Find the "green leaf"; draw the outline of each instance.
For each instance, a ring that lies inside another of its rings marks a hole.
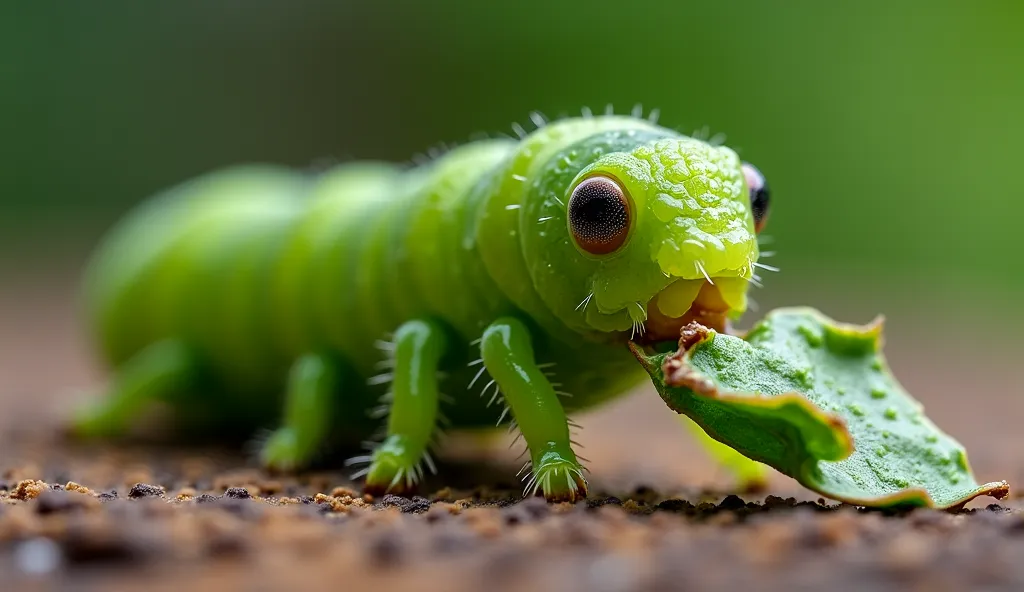
[[[713,458],[715,462],[728,470],[735,478],[737,487],[744,491],[755,491],[763,489],[767,486],[770,469],[766,465],[752,460],[741,454],[734,449],[710,437],[704,430],[685,415],[679,415],[681,422],[704,449],[707,454]]]
[[[648,355],[631,343],[631,348],[652,378],[657,390],[670,408],[695,420],[709,435],[749,458],[769,465],[822,495],[852,504],[877,507],[920,506],[957,509],[980,494],[1002,499],[1010,491],[1005,481],[980,485],[971,474],[963,447],[924,416],[922,406],[903,389],[890,372],[881,353],[881,320],[862,327],[838,323],[809,308],[776,309],[742,338],[717,333],[694,322],[684,328],[678,352]]]

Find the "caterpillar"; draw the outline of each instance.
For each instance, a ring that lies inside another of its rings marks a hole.
[[[378,162],[350,162],[316,174],[267,165],[238,166],[209,173],[162,192],[128,214],[96,249],[83,279],[86,313],[99,352],[115,372],[104,394],[77,412],[72,428],[84,438],[124,435],[143,408],[158,400],[175,410],[179,423],[215,430],[276,425],[258,452],[264,467],[290,471],[309,465],[329,441],[368,442],[369,454],[351,459],[368,493],[407,492],[436,467],[431,454],[443,429],[493,428],[506,424],[526,442],[525,493],[571,502],[587,496],[587,481],[571,435],[571,414],[627,392],[646,378],[627,347],[629,340],[650,344],[678,339],[680,327],[694,319],[719,330],[747,309],[747,287],[758,278],[758,234],[767,217],[769,193],[762,174],[727,147],[676,132],[637,116],[594,115],[545,122],[530,134],[515,126],[520,137],[476,140],[412,168]]]

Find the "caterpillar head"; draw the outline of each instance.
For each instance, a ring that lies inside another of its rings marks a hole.
[[[741,161],[733,150],[688,137],[659,137],[637,144],[634,131],[601,134],[571,147],[538,180],[531,202],[536,213],[535,236],[524,241],[528,265],[539,293],[564,322],[576,331],[653,341],[678,339],[680,327],[693,319],[722,330],[728,318],[739,317],[747,307],[746,293],[759,255],[756,235],[767,217],[768,188],[757,169]]]

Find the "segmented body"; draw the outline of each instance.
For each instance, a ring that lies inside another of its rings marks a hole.
[[[202,369],[188,387],[202,395],[179,399],[179,406],[206,407],[226,424],[269,425],[280,412],[290,370],[299,358],[314,351],[345,369],[336,393],[332,438],[360,440],[381,422],[368,413],[389,389],[391,334],[411,320],[426,319],[442,328],[447,345],[440,361],[441,412],[455,428],[493,426],[509,412],[500,403],[499,387],[480,360],[479,338],[497,318],[518,318],[529,330],[536,361],[554,381],[566,411],[586,407],[629,390],[645,376],[623,344],[622,322],[637,324],[635,311],[609,314],[572,294],[576,307],[562,305],[561,283],[579,268],[557,269],[542,253],[567,243],[564,188],[600,155],[630,151],[659,140],[684,137],[637,118],[609,116],[561,120],[518,140],[492,139],[463,145],[428,163],[408,170],[383,163],[349,163],[323,173],[301,173],[274,167],[240,167],[210,174],[171,190],[129,216],[100,249],[87,276],[88,312],[104,355],[114,367],[122,366],[148,347],[169,339],[184,347]],[[709,273],[699,264],[688,273],[698,280]],[[646,320],[646,303],[635,303]]]
[[[594,118],[558,122],[521,141],[489,140],[464,145],[419,168],[405,169],[385,164],[349,163],[314,176],[272,167],[243,167],[215,173],[188,183],[160,197],[124,225],[105,245],[89,278],[90,307],[105,354],[115,366],[155,340],[177,336],[200,349],[220,387],[278,401],[290,363],[309,349],[329,349],[350,363],[364,380],[382,374],[380,345],[404,321],[426,315],[444,322],[466,347],[445,366],[450,375],[443,392],[457,399],[449,416],[457,425],[492,426],[500,409],[487,410],[480,391],[466,388],[477,370],[466,365],[479,356],[468,346],[494,318],[517,313],[534,321],[546,337],[569,347],[540,347],[540,358],[565,366],[579,353],[622,360],[615,368],[601,367],[601,376],[588,380],[573,372],[574,407],[602,398],[643,377],[622,344],[577,341],[543,304],[522,259],[518,224],[544,224],[518,208],[534,167],[546,165],[553,155],[602,130],[642,131],[642,135],[606,134],[608,144],[637,143],[668,132],[628,118]],[[349,388],[344,392],[361,404],[374,399]],[[629,379],[616,380],[615,371],[627,371]],[[382,392],[383,386],[366,385],[369,392]]]

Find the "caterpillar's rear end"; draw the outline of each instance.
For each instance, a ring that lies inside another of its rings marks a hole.
[[[687,318],[723,318],[743,312],[746,285],[757,257],[749,183],[735,154],[632,117],[590,117],[553,122],[518,141],[490,140],[465,145],[413,170],[377,163],[347,164],[317,176],[271,167],[242,167],[208,175],[162,194],[127,218],[100,249],[86,278],[88,308],[100,346],[116,372],[108,397],[79,416],[75,427],[84,435],[111,435],[127,431],[136,413],[156,399],[197,416],[261,425],[277,414],[280,425],[262,448],[261,459],[268,468],[293,469],[310,463],[327,440],[362,438],[377,425],[384,431],[368,455],[353,459],[371,492],[411,489],[433,463],[429,452],[442,425],[477,427],[509,421],[524,437],[533,467],[528,487],[553,499],[577,499],[587,492],[582,468],[572,449],[566,413],[625,392],[643,376],[623,343],[646,330],[669,333]]]
[[[266,298],[269,264],[302,209],[301,198],[310,182],[301,174],[278,167],[245,166],[224,170],[190,181],[154,197],[125,218],[98,249],[85,275],[86,309],[95,338],[107,361],[117,368],[146,347],[169,337],[179,337],[201,351],[215,370],[244,387],[254,388],[267,378],[268,363],[272,363],[275,336],[253,319],[268,316],[270,303]]]

